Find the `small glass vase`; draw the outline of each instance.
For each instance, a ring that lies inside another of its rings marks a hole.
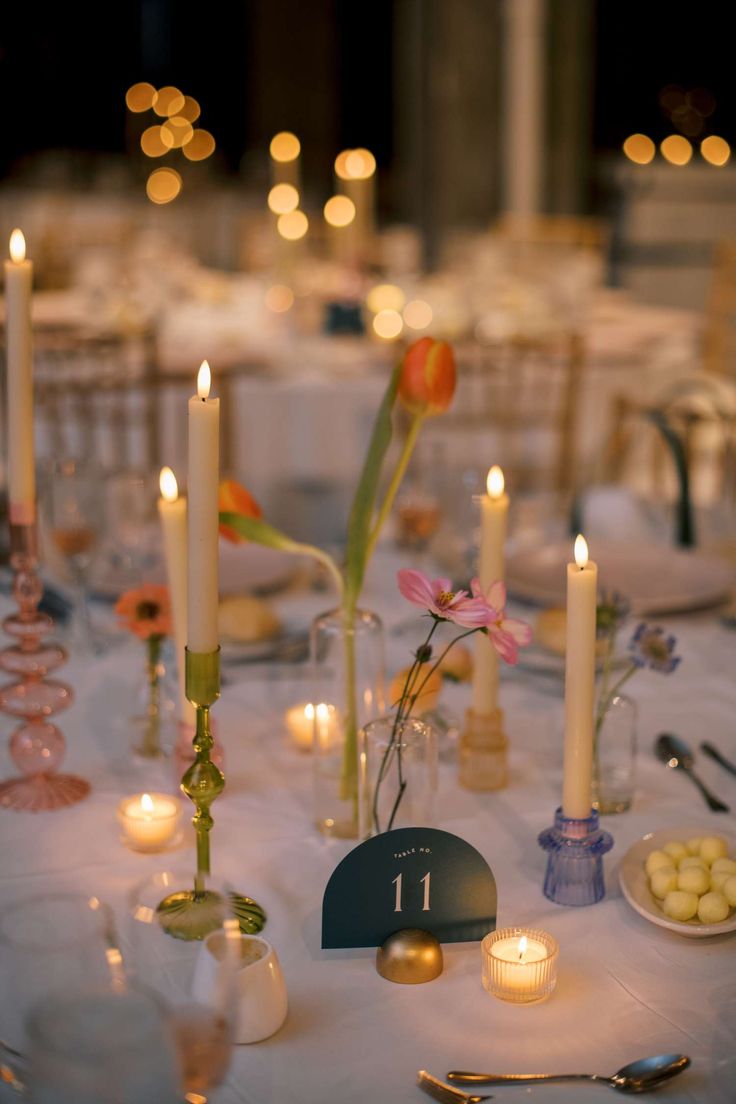
[[[171,670],[162,639],[152,636],[145,641],[145,662],[138,699],[140,705],[131,720],[134,732],[133,751],[135,757],[146,760],[160,760],[170,754],[175,740],[176,706],[171,685]]]
[[[312,622],[310,639],[313,670],[312,700],[315,706],[326,705],[327,709],[315,709],[314,746],[314,804],[316,825],[323,834],[333,837],[355,839],[359,833],[358,796],[358,732],[367,721],[381,715],[385,708],[385,680],[383,626],[377,615],[365,610],[357,610],[351,624],[347,624],[342,610],[337,609],[319,616]]]
[[[431,725],[410,716],[397,724],[393,716],[385,716],[370,722],[361,729],[359,743],[360,837],[365,839],[394,828],[432,826],[434,819],[434,804],[438,781],[437,734]]]
[[[635,785],[635,774],[637,723],[637,708],[635,703],[625,695],[616,695],[609,702],[596,733],[594,747],[593,774],[593,806],[599,813],[607,815],[627,811],[632,803]]]

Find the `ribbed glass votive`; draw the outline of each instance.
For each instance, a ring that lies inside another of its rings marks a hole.
[[[546,999],[554,989],[557,979],[557,965],[559,946],[555,939],[544,931],[519,928],[505,928],[488,933],[481,942],[482,968],[482,982],[485,989],[497,998],[517,1003],[530,1003]]]

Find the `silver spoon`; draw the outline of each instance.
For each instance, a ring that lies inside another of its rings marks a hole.
[[[683,1055],[660,1055],[637,1060],[623,1067],[610,1077],[586,1074],[507,1074],[473,1073],[465,1071],[451,1071],[446,1075],[449,1081],[466,1084],[490,1084],[552,1082],[582,1080],[589,1080],[605,1084],[621,1092],[628,1093],[641,1093],[649,1091],[685,1070],[690,1064],[690,1059]]]
[[[668,733],[662,733],[657,738],[654,745],[655,755],[670,768],[684,771],[691,779],[699,789],[710,809],[715,812],[730,812],[729,807],[712,794],[696,774],[693,769],[694,757],[693,753],[687,744],[680,738]]]

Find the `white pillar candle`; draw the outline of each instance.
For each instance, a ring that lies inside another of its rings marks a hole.
[[[133,850],[153,852],[161,850],[172,842],[177,833],[180,811],[180,803],[168,795],[159,793],[148,794],[144,793],[123,799],[118,806],[118,818],[123,834],[123,841]]]
[[[165,559],[172,614],[173,630],[179,685],[179,717],[187,724],[194,724],[195,712],[185,693],[185,648],[187,640],[187,502],[185,497],[179,496],[177,482],[173,471],[165,466],[160,472],[160,486],[161,496],[158,501],[158,509],[163,537]]]
[[[219,399],[209,398],[211,375],[208,363],[203,361],[197,379],[197,395],[190,398],[188,406],[188,563],[187,645],[193,653],[210,653],[218,648],[218,556],[219,534],[218,511],[219,459]]]
[[[298,138],[292,132],[284,131],[274,135],[269,147],[271,176],[272,185],[283,183],[292,184],[298,191],[300,188],[300,158],[301,146]]]
[[[504,579],[504,552],[507,530],[509,498],[504,492],[504,478],[501,468],[495,465],[489,471],[487,479],[487,493],[481,497],[481,532],[479,566],[479,578],[485,594],[493,582]],[[488,637],[478,632],[475,639],[475,658],[473,678],[473,710],[476,715],[490,716],[498,707],[499,658]]]
[[[596,637],[597,565],[588,559],[587,543],[581,535],[576,538],[574,551],[575,563],[567,565],[567,608],[566,641],[564,766],[562,809],[564,816],[579,819],[589,817],[591,813],[591,791],[594,715],[594,697]]]
[[[32,262],[25,258],[25,240],[21,230],[14,229],[10,239],[10,260],[5,262],[6,344],[7,380],[7,413],[9,512],[10,522],[17,524],[30,524],[35,519],[35,490],[32,341],[31,312],[33,269]]]
[[[368,149],[352,149],[342,151],[335,160],[336,191],[342,192],[353,201],[355,208],[355,219],[350,225],[350,235],[361,259],[365,260],[370,258],[372,240],[375,230],[375,214],[376,194],[375,185],[376,163],[374,155]]]

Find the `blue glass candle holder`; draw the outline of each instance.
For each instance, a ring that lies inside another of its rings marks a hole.
[[[566,817],[561,809],[557,808],[554,825],[541,833],[538,838],[539,845],[549,854],[543,890],[546,897],[555,903],[571,906],[583,906],[595,903],[605,896],[602,856],[612,848],[614,842],[610,833],[599,828],[599,814],[593,809],[589,817],[581,819]]]

